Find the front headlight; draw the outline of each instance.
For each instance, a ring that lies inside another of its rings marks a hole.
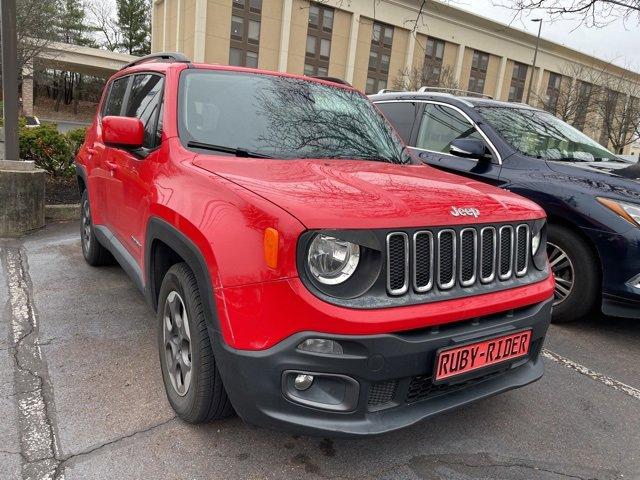
[[[637,227],[640,227],[640,205],[601,197],[597,197],[597,200],[603,205],[611,210],[630,223]]]
[[[307,257],[308,266],[310,272],[317,281],[325,285],[337,285],[343,283],[351,277],[357,268],[360,258],[360,249],[359,245],[346,241],[341,240],[331,236],[322,234],[318,234],[310,244]]]
[[[547,264],[546,241],[547,234],[546,231],[546,220],[538,220],[532,225],[531,232],[531,251],[533,262],[537,269],[541,271],[545,269]]]
[[[542,230],[541,229],[534,233],[531,239],[531,250],[532,256],[536,257],[535,256],[539,250],[540,247],[542,234]]]

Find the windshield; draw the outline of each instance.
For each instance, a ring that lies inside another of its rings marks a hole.
[[[518,151],[528,156],[550,160],[589,161],[608,160],[619,161],[615,155],[599,144],[578,130],[557,118],[549,113],[531,109],[502,107],[477,106],[476,110]]]
[[[197,70],[190,70],[183,73],[180,84],[179,117],[179,131],[182,142],[197,147],[216,146],[210,149],[226,152],[239,151],[249,155],[279,158],[335,158],[377,160],[408,164],[409,157],[396,133],[366,98],[358,92],[304,80],[263,74]]]

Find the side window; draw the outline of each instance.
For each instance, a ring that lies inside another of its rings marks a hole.
[[[416,147],[434,152],[449,153],[449,147],[453,140],[460,138],[473,138],[483,140],[482,136],[478,132],[472,124],[462,115],[454,109],[443,105],[426,103],[416,143]]]
[[[105,103],[105,106],[103,112],[103,116],[118,116],[120,115],[129,80],[129,77],[125,77],[116,80],[112,83],[108,97]]]
[[[395,128],[403,140],[408,143],[410,139],[412,129],[415,121],[417,106],[416,102],[395,102],[393,103],[377,103],[376,105],[383,113],[387,119]]]
[[[127,117],[136,117],[140,119],[144,125],[145,131],[144,146],[148,148],[152,148],[156,146],[159,139],[158,130],[157,132],[159,112],[162,106],[163,77],[151,74],[142,74],[134,77],[125,114]]]

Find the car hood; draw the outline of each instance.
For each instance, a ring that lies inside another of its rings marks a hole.
[[[620,162],[607,162],[603,161],[593,162],[569,162],[547,161],[549,168],[558,174],[562,175],[562,181],[580,188],[591,190],[594,194],[604,196],[630,200],[640,201],[640,163],[632,164]]]
[[[386,228],[432,226],[513,221],[545,217],[543,210],[535,204],[521,197],[488,185],[450,174],[422,165],[399,165],[381,162],[354,160],[273,160],[197,155],[193,162],[197,166],[227,179],[267,199],[292,214],[308,228]],[[478,210],[479,217],[452,214],[452,207]]]

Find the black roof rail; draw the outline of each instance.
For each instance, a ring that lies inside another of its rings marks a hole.
[[[336,77],[322,76],[310,76],[310,78],[321,80],[329,82],[335,83],[352,87],[352,85],[346,81],[342,79]]]
[[[148,62],[159,61],[169,61],[185,63],[189,63],[192,61],[183,54],[178,52],[159,52],[155,53],[141,57],[127,64],[120,69],[121,70],[140,64]]]

